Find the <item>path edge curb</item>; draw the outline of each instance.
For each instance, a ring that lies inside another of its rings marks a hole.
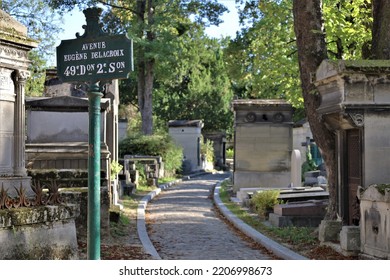
[[[271,251],[277,256],[285,260],[308,260],[307,258],[283,246],[271,239],[260,233],[249,225],[245,223],[231,212],[224,204],[220,198],[219,193],[223,180],[215,185],[213,197],[215,204],[224,216],[236,227],[242,232],[251,238],[258,243],[262,245],[267,249]]]

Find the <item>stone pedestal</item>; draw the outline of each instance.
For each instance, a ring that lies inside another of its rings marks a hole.
[[[358,255],[360,252],[360,244],[361,246],[360,237],[360,227],[358,226],[343,226],[341,231],[340,234],[340,246],[343,251],[344,256],[345,255]]]

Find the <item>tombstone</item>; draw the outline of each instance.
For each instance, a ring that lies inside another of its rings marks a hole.
[[[183,173],[189,173],[200,170],[202,169],[201,150],[201,145],[203,121],[199,120],[172,120],[168,122],[169,131],[169,135],[174,139],[175,143],[183,148],[184,163],[184,168]]]
[[[128,120],[126,119],[119,119],[118,126],[118,140],[119,142],[127,137],[128,125]]]
[[[358,193],[360,199],[361,219],[360,232],[361,252],[363,256],[367,256],[378,259],[390,259],[390,244],[389,240],[390,232],[390,211],[389,213],[390,205],[390,185],[386,184],[382,184],[378,185],[374,184],[366,188],[361,188]]]
[[[301,154],[299,150],[293,150],[291,154],[291,187],[295,188],[300,187],[301,187],[302,179],[302,167]]]
[[[245,189],[268,188],[286,188],[291,182],[291,171],[292,131],[292,106],[283,100],[266,100],[256,99],[254,100],[234,100],[232,103],[235,115],[234,153],[234,171],[233,175],[234,187],[235,192]]]
[[[28,58],[28,51],[37,46],[36,42],[27,37],[27,28],[4,12],[0,10],[0,150],[0,259],[76,259],[78,255],[75,225],[74,219],[78,214],[77,206],[60,204],[60,200],[57,186],[53,184],[49,186],[49,197],[43,192],[41,186],[32,183],[26,172],[25,163],[25,86],[29,73],[27,69],[30,65]]]
[[[27,165],[30,172],[36,172],[54,169],[59,170],[88,170],[88,99],[63,95],[61,96],[46,98],[29,98],[26,100],[27,122],[27,138],[26,143]],[[107,145],[106,132],[107,112],[110,107],[110,99],[102,99],[101,106],[101,147],[102,145],[101,167],[104,174],[102,184],[106,186],[109,179],[110,168],[109,163],[110,152]]]

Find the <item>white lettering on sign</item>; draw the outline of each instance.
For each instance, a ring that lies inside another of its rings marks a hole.
[[[118,50],[101,51],[93,52],[91,54],[91,59],[95,59],[111,57],[117,57],[124,56],[124,50],[122,49],[120,49]]]
[[[64,75],[68,77],[73,76],[93,75],[96,74],[117,73],[123,73],[126,68],[126,62],[122,61],[118,61],[120,62],[101,63],[95,64],[77,65],[67,66],[64,72]]]
[[[64,55],[64,61],[75,61],[87,59],[87,53],[76,53],[74,54],[68,54]]]
[[[113,77],[124,78],[126,77],[131,68],[131,63],[129,63],[129,51],[120,41],[117,45],[117,41],[101,38],[101,41],[95,42],[83,42],[79,44],[76,44],[69,49],[67,54],[62,54],[64,65],[61,70],[63,77],[72,78],[76,78],[76,80],[95,78],[109,78]]]
[[[83,50],[90,50],[101,49],[105,49],[106,47],[106,42],[102,41],[104,42],[96,42],[83,44],[82,49]]]

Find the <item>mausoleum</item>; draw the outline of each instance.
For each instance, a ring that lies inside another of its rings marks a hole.
[[[382,240],[384,244],[375,244],[375,246],[384,248],[379,256],[388,258],[389,254],[388,235],[386,241],[383,237],[384,232],[389,233],[388,224],[384,229],[382,221],[388,220],[388,198],[377,200],[371,185],[387,185],[390,181],[390,173],[387,169],[390,165],[390,144],[389,140],[390,122],[390,64],[389,60],[333,61],[324,60],[316,72],[316,85],[322,97],[322,101],[318,111],[326,123],[336,133],[336,143],[338,158],[338,179],[337,183],[338,211],[344,226],[360,226],[363,248],[369,254],[375,251],[366,249],[372,245],[366,245],[374,240]],[[371,194],[364,194],[367,190]],[[348,227],[349,233],[353,232]],[[387,203],[387,207],[382,205]]]
[[[286,188],[290,183],[291,154],[292,150],[292,128],[293,124],[292,119],[293,107],[284,100],[268,99],[255,99],[253,100],[234,100],[232,104],[235,113],[234,136],[234,169],[233,178],[235,191],[264,188]]]

